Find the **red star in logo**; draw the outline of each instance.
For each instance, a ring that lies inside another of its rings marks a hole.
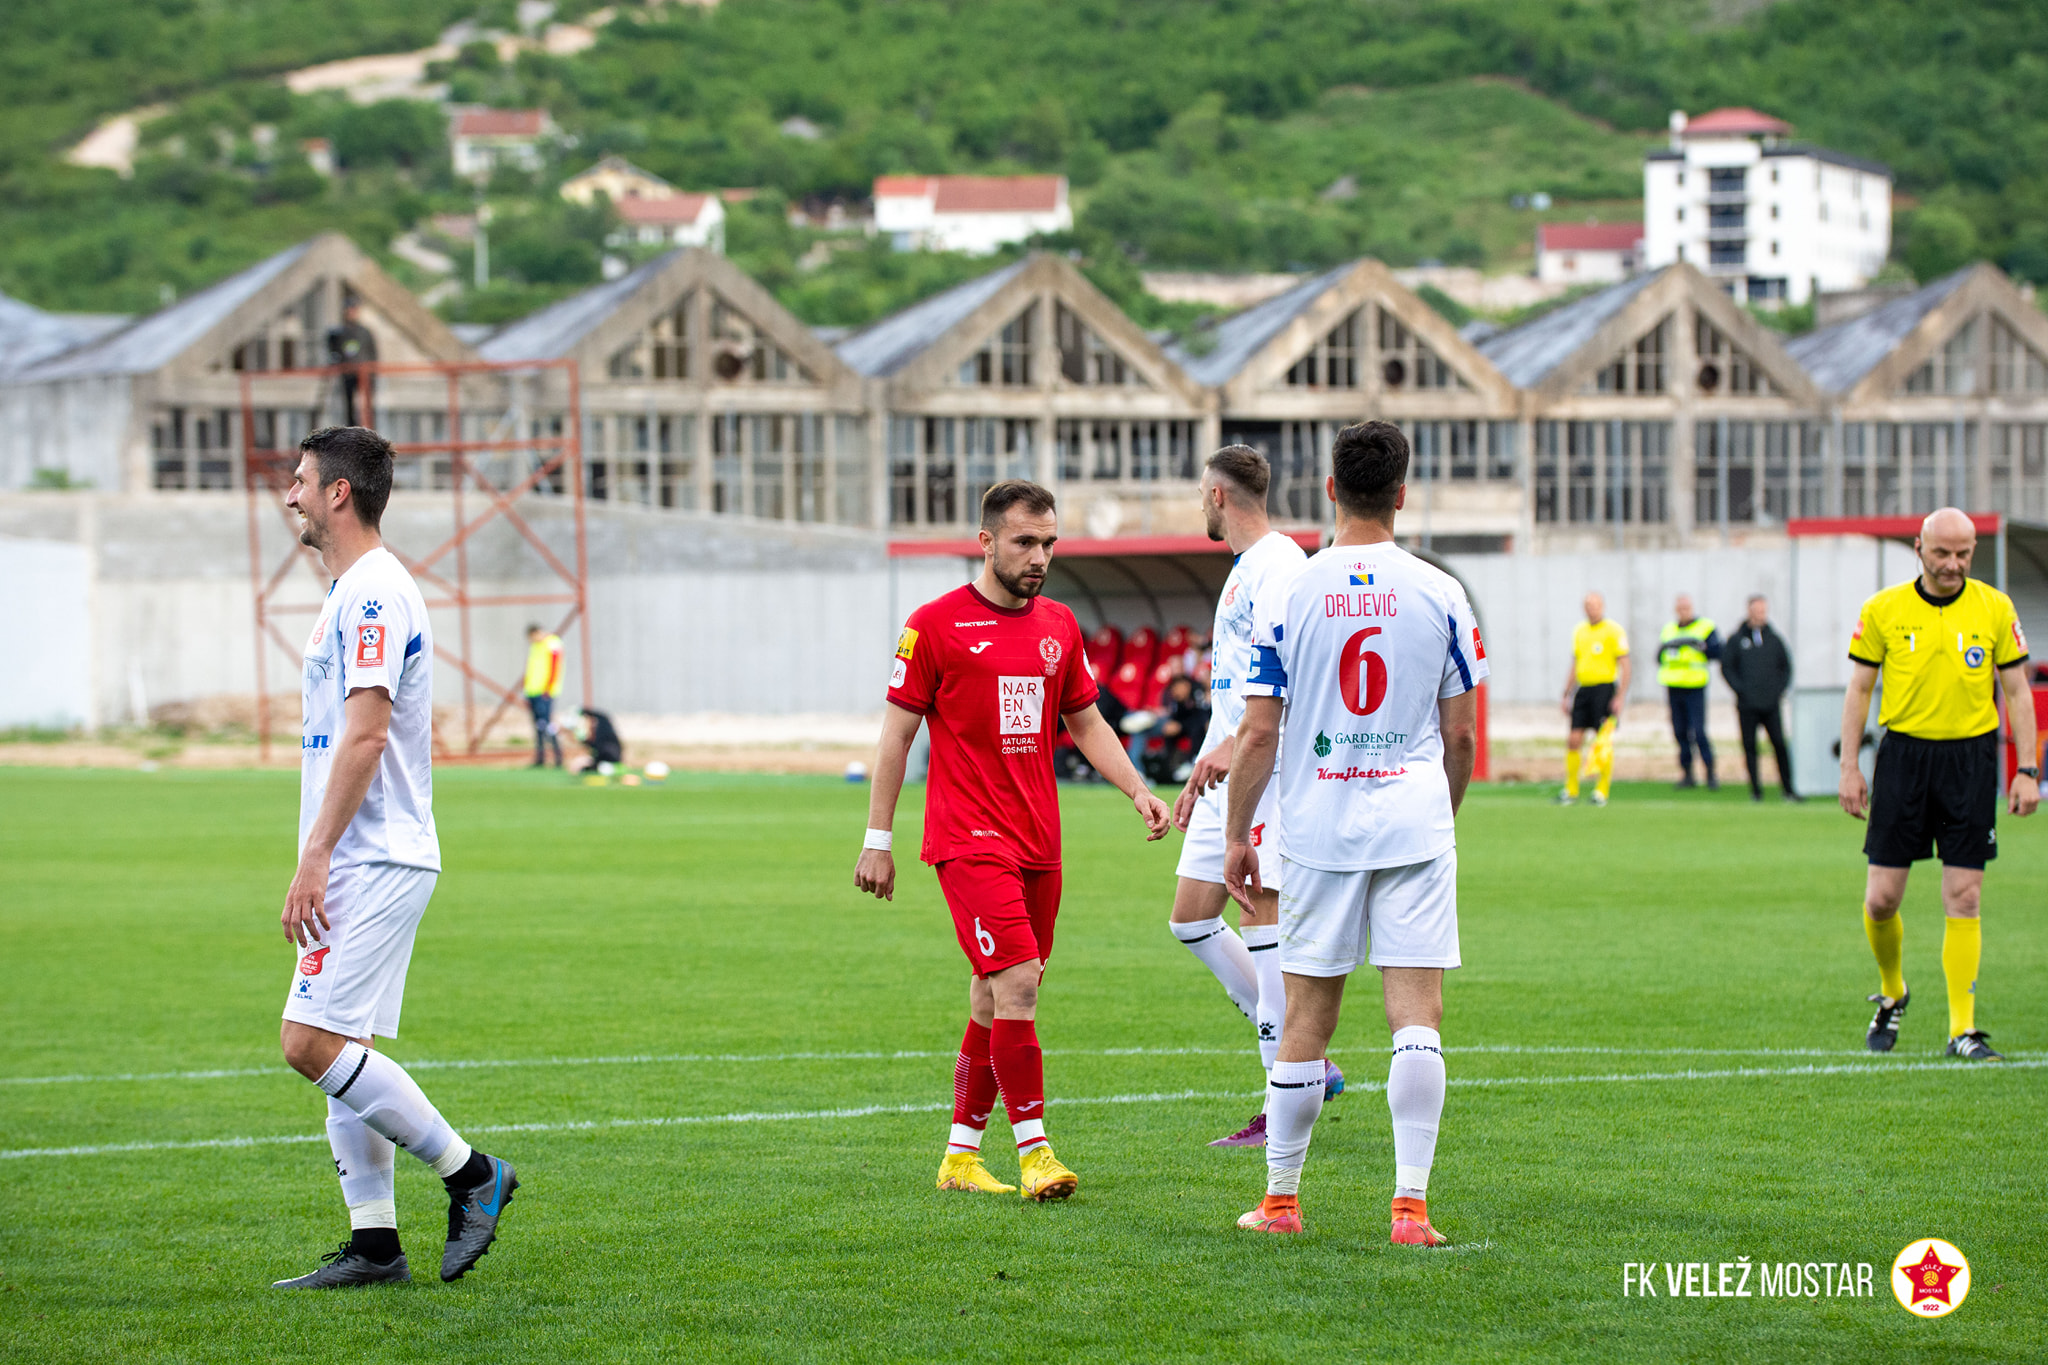
[[[1923,1299],[1935,1299],[1944,1304],[1950,1304],[1950,1282],[1962,1271],[1962,1267],[1950,1265],[1940,1259],[1933,1246],[1929,1246],[1921,1260],[1911,1266],[1899,1268],[1899,1272],[1907,1276],[1912,1286],[1911,1303],[1916,1304]]]

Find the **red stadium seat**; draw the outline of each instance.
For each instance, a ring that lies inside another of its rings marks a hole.
[[[1127,709],[1140,709],[1142,699],[1147,689],[1148,677],[1134,662],[1125,662],[1112,674],[1108,688]]]
[[[1141,675],[1147,674],[1158,661],[1159,637],[1153,628],[1146,626],[1136,630],[1125,640],[1121,662],[1125,664],[1134,664]]]
[[[1161,647],[1163,654],[1183,654],[1191,645],[1193,634],[1189,626],[1179,625],[1170,629],[1163,638]]]
[[[1122,661],[1123,635],[1117,626],[1105,622],[1087,638],[1085,646],[1088,657],[1099,671],[1098,677],[1113,673]]]
[[[1155,666],[1151,672],[1144,693],[1143,709],[1158,710],[1168,685],[1178,673],[1173,660],[1169,658]]]

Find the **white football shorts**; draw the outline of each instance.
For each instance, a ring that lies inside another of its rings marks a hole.
[[[1229,787],[1226,781],[1200,795],[1190,815],[1177,870],[1178,877],[1220,885],[1224,883],[1225,833]],[[1276,890],[1282,885],[1283,876],[1277,848],[1276,778],[1267,784],[1254,816],[1252,843],[1259,853],[1261,882],[1268,890]]]
[[[1279,898],[1281,967],[1285,973],[1328,978],[1349,974],[1368,961],[1376,967],[1458,968],[1461,964],[1457,927],[1456,853],[1455,848],[1428,862],[1362,871],[1325,871],[1287,862],[1284,885]]]
[[[322,931],[324,940],[299,953],[282,1018],[352,1038],[397,1036],[404,987],[416,930],[437,883],[437,871],[386,863],[351,865],[332,872],[324,905],[331,928]]]

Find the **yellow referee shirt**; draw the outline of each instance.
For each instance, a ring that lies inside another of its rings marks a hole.
[[[1995,670],[2024,662],[2029,652],[2010,597],[1982,582],[1971,578],[1954,598],[1944,601],[1928,597],[1918,577],[1875,594],[1863,605],[1849,651],[1852,660],[1882,669],[1882,726],[1920,739],[1947,740],[1980,736],[1998,728]]]
[[[1625,631],[1609,617],[1596,624],[1581,620],[1573,631],[1572,647],[1576,662],[1576,683],[1581,686],[1608,684],[1616,682],[1619,660],[1629,654],[1629,646]]]

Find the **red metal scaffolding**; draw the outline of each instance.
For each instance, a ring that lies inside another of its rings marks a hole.
[[[271,722],[266,640],[296,663],[304,651],[279,628],[280,617],[318,613],[321,602],[286,602],[278,598],[296,563],[306,565],[324,597],[329,581],[315,553],[298,542],[298,519],[283,504],[300,451],[257,446],[256,386],[271,380],[320,380],[321,408],[341,380],[352,377],[361,403],[362,425],[375,427],[374,380],[377,376],[443,377],[446,387],[446,439],[392,444],[397,462],[446,457],[450,463],[451,535],[421,555],[385,542],[420,584],[428,609],[457,611],[459,649],[437,641],[437,658],[463,675],[462,734],[458,745],[447,741],[437,708],[434,731],[437,759],[484,759],[483,741],[522,693],[523,672],[501,685],[473,664],[471,608],[559,605],[566,609],[553,629],[558,634],[577,626],[582,695],[591,696],[592,673],[588,602],[588,571],[579,374],[573,360],[558,361],[378,363],[241,373],[239,379],[255,640],[257,726],[263,761],[269,762]],[[561,433],[486,440],[463,440],[463,380],[466,376],[536,374],[559,370],[567,381]],[[477,595],[470,591],[468,543],[498,517],[513,529],[565,585],[561,592]],[[574,543],[573,568],[547,546],[514,504],[552,478],[565,485],[573,508]],[[267,573],[262,549],[260,504],[267,493],[281,515],[291,547]],[[473,456],[524,452],[540,457],[517,483],[500,488]],[[465,484],[481,493],[488,505],[472,517],[465,507]],[[491,712],[478,723],[479,687]],[[305,404],[282,403],[263,407],[304,408]],[[452,557],[452,575],[437,567]]]

